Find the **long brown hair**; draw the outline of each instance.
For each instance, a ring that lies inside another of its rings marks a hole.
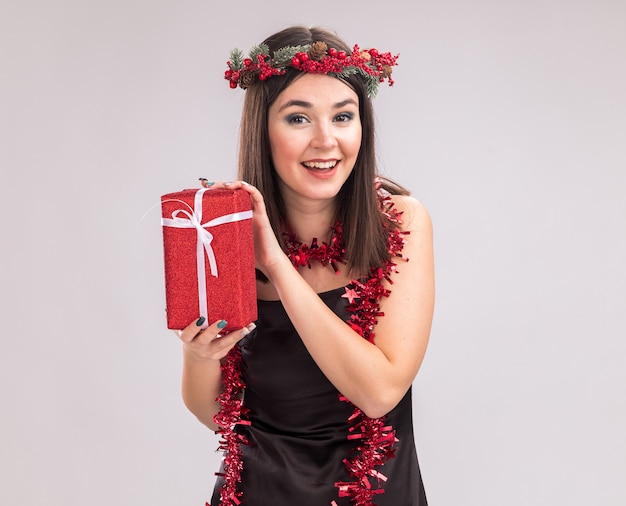
[[[359,275],[367,274],[371,267],[380,266],[389,256],[384,218],[380,211],[374,180],[379,175],[376,166],[374,116],[371,99],[367,94],[365,84],[359,76],[355,75],[345,79],[358,95],[360,120],[362,128],[361,146],[353,171],[336,196],[336,217],[343,225],[347,264],[350,270]],[[279,241],[284,248],[283,227],[286,215],[272,159],[267,125],[269,108],[279,95],[301,72],[289,67],[286,73],[279,77],[272,77],[264,81],[258,80],[248,87],[244,101],[240,134],[239,177],[257,187],[264,197],[270,222]],[[317,41],[323,41],[330,47],[350,53],[352,49],[335,34],[325,29],[293,26],[268,37],[264,42],[272,53],[281,47],[311,44]],[[409,194],[406,189],[389,179],[381,178],[384,189],[392,194]]]

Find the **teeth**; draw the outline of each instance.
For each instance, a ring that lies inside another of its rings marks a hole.
[[[323,162],[304,162],[303,165],[308,168],[321,169],[329,169],[334,167],[337,163],[336,159],[335,161]]]

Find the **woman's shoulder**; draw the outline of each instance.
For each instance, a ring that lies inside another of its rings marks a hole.
[[[390,195],[390,198],[397,212],[400,213],[400,217],[403,229],[413,229],[417,228],[422,229],[425,227],[430,228],[432,225],[432,221],[429,212],[423,203],[416,198],[410,195]]]

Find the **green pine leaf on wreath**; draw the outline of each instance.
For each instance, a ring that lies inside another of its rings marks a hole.
[[[244,55],[242,51],[236,48],[230,52],[230,68],[233,70],[239,70],[243,67],[243,63]]]
[[[356,67],[352,66],[348,66],[342,68],[341,72],[335,73],[334,74],[339,77],[344,79],[349,77],[358,73],[360,69]]]
[[[307,52],[310,46],[308,45],[300,45],[296,46],[287,46],[279,49],[275,51],[273,56],[272,61],[275,66],[284,66],[289,65],[294,56],[299,52]]]
[[[249,54],[250,60],[251,58],[253,62],[257,62],[257,56],[261,54],[265,55],[269,54],[269,49],[267,45],[265,44],[259,44],[261,45],[256,45],[250,50]]]
[[[365,81],[367,93],[370,98],[374,98],[378,91],[379,82],[377,77],[373,76],[369,74],[365,71],[363,69],[357,68],[357,72],[361,74]]]

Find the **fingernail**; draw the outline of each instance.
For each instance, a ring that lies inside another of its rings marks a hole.
[[[205,181],[204,180],[203,185],[208,188],[213,186],[216,183],[212,181]]]
[[[256,326],[253,322],[242,329],[241,332],[242,337],[247,335],[251,333],[250,332],[256,328]]]
[[[226,186],[232,184],[232,181],[228,181],[223,183],[225,187]]]
[[[206,318],[201,316],[196,322],[196,326],[200,327],[206,320]]]
[[[219,329],[223,329],[227,325],[227,321],[223,320],[220,320],[217,325],[217,326]]]
[[[241,181],[242,185],[249,185],[249,183],[245,181]]]
[[[207,179],[202,177],[200,177],[199,180],[202,181],[207,181]]]

